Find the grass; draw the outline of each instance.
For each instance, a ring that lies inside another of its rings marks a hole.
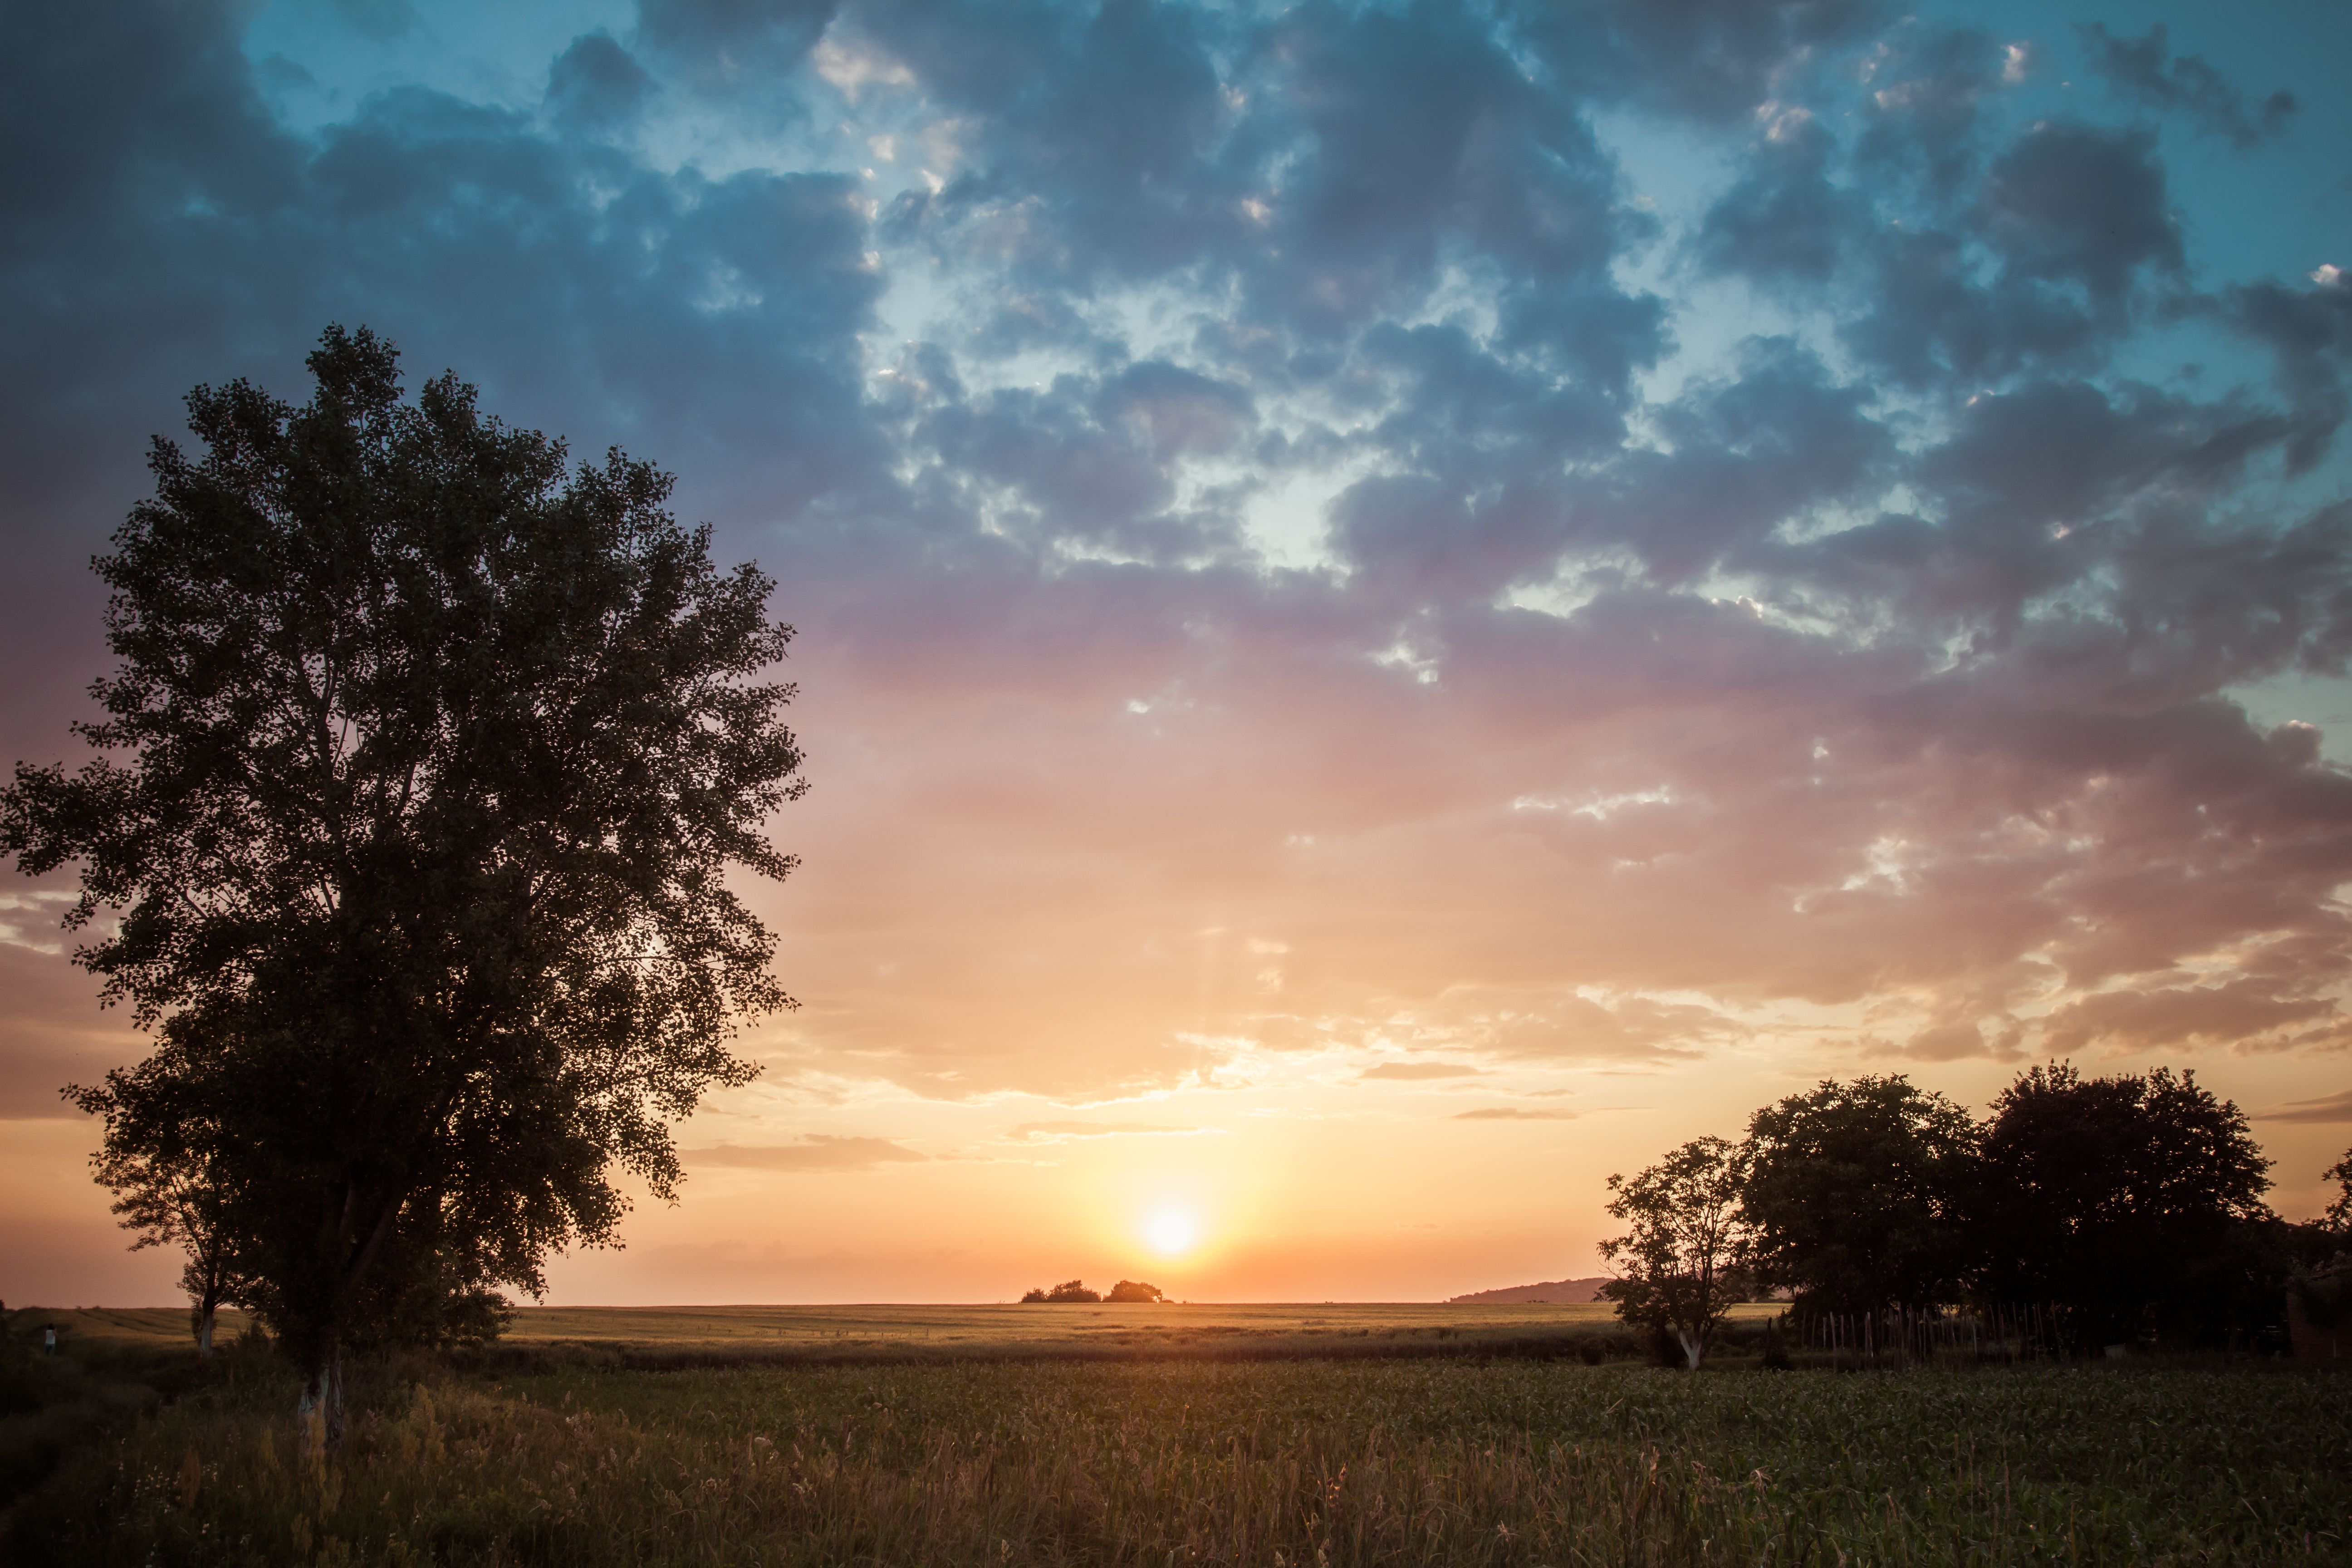
[[[453,1376],[417,1365],[378,1368],[346,1454],[323,1468],[300,1458],[287,1421],[291,1383],[257,1370],[195,1390],[73,1461],[20,1523],[17,1561],[74,1564],[975,1564],[1696,1563],[2345,1563],[2352,1499],[2352,1390],[2336,1375],[2227,1366],[2056,1366],[1848,1373],[1732,1369],[1693,1376],[1632,1363],[1496,1358],[1213,1360],[1180,1356],[1123,1361],[980,1359],[632,1371],[574,1363],[521,1374]]]

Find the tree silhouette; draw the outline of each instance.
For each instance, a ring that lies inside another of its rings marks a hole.
[[[792,634],[765,617],[772,583],[753,567],[716,568],[707,529],[684,530],[663,509],[671,478],[617,452],[572,468],[562,443],[482,416],[473,389],[445,374],[404,403],[392,344],[331,327],[309,360],[317,391],[297,409],[241,381],[187,398],[200,459],[159,438],[151,458],[156,493],[133,510],[101,561],[115,671],[93,687],[104,717],[77,728],[100,754],[78,771],[22,766],[0,802],[0,847],[33,875],[78,862],[82,893],[67,923],[93,934],[75,957],[160,1036],[152,1055],[76,1097],[106,1123],[102,1170],[202,1157],[226,1194],[256,1304],[302,1369],[327,1441],[339,1437],[343,1347],[479,1321],[494,1287],[538,1291],[551,1248],[610,1241],[627,1204],[609,1174],[616,1164],[668,1197],[680,1173],[667,1122],[754,1071],[726,1048],[739,1019],[792,1005],[767,968],[774,942],[728,885],[730,867],[781,879],[793,865],[762,837],[767,816],[799,793],[800,752],[780,716],[792,689],[763,681]],[[212,1130],[203,1150],[174,1148],[190,1127]]]
[[[1966,1266],[1959,1212],[1973,1169],[1976,1125],[1964,1109],[1895,1075],[1827,1083],[1759,1110],[1751,1118],[1745,1152],[1748,1174],[1742,1200],[1745,1215],[1755,1230],[1755,1262],[1760,1283],[1791,1289],[1801,1309],[1860,1314],[1901,1303],[1929,1306],[1953,1299]]]
[[[1601,1289],[1602,1296],[1616,1302],[1621,1320],[1675,1336],[1691,1369],[1696,1369],[1732,1306],[1750,1293],[1740,1266],[1747,1237],[1738,1212],[1745,1173],[1740,1150],[1726,1140],[1710,1136],[1685,1143],[1631,1179],[1610,1175],[1610,1215],[1629,1224],[1629,1234],[1600,1243],[1599,1252],[1620,1274]]]
[[[2270,1163],[2256,1146],[2242,1111],[2197,1084],[2193,1071],[2084,1079],[2067,1062],[2029,1068],[1997,1099],[1983,1133],[1981,1173],[1969,1206],[1982,1292],[1999,1300],[2053,1302],[2069,1310],[2084,1346],[2127,1339],[2146,1329],[2214,1321],[2235,1311],[2232,1299],[2271,1292],[2259,1230],[2273,1217],[2262,1200]]]

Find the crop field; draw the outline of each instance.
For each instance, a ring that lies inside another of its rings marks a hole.
[[[516,1310],[499,1345],[506,1353],[604,1352],[628,1364],[663,1365],[707,1360],[815,1361],[1182,1355],[1412,1354],[1479,1349],[1519,1352],[1615,1329],[1610,1304],[1107,1304],[761,1306],[623,1308],[527,1307]],[[19,1332],[46,1322],[85,1342],[163,1349],[190,1342],[185,1309],[11,1310]],[[244,1328],[241,1314],[224,1311],[216,1333],[226,1343]],[[1735,1321],[1762,1320],[1779,1309],[1760,1303],[1735,1310]]]
[[[307,1459],[290,1427],[291,1381],[249,1347],[118,1436],[80,1451],[19,1519],[18,1561],[69,1564],[1706,1564],[2347,1563],[2352,1520],[2352,1379],[2251,1363],[1771,1373],[1744,1362],[1693,1376],[1633,1362],[1468,1355],[951,1359],[618,1368],[590,1356],[540,1356],[541,1369],[452,1373],[417,1361],[362,1370],[349,1447],[323,1466]]]

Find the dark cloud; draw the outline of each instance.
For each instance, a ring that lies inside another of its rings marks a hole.
[[[654,79],[610,35],[601,30],[580,36],[551,66],[546,97],[550,111],[569,130],[586,134],[606,133],[626,128],[637,116],[654,89]]]
[[[1906,140],[1882,123],[1865,142],[1872,160],[1884,164],[1894,148],[1911,147],[1935,167],[1932,178],[1906,195],[1899,179],[1882,192],[1866,234],[1849,219],[1853,269],[1871,279],[1858,309],[1842,325],[1843,340],[1864,361],[1905,386],[1973,392],[2023,371],[2096,370],[2103,353],[2155,308],[2199,309],[2187,289],[2184,240],[2153,134],[2072,121],[2045,121],[1989,149],[1979,171],[1979,145],[1988,137],[1972,124],[1942,139]],[[1820,245],[1818,223],[1782,242]]]
[[[679,68],[688,82],[702,90],[738,93],[761,90],[798,64],[822,36],[836,11],[836,0],[639,0],[638,38],[645,47]]]
[[[1177,7],[1121,3],[1088,16],[1069,8],[870,5],[848,15],[850,43],[882,51],[928,94],[970,117],[966,167],[937,192],[899,197],[883,232],[945,258],[980,247],[1001,258],[1022,300],[1197,268],[1235,290],[1244,321],[1273,337],[1274,366],[1313,376],[1346,338],[1427,296],[1451,250],[1463,249],[1505,281],[1502,306],[1513,342],[1613,397],[1662,342],[1656,303],[1626,297],[1608,275],[1612,254],[1647,223],[1621,201],[1615,173],[1572,105],[1539,89],[1476,18],[1446,5],[1355,12],[1310,3],[1252,30]],[[1223,82],[1211,47],[1234,61]]]
[[[1708,211],[1700,232],[1700,255],[1715,268],[1763,279],[1825,283],[1850,250],[1853,232],[1866,217],[1866,205],[1852,193],[1839,189],[1829,177],[1833,149],[1830,137],[1810,117],[1790,113],[1779,118],[1751,149],[1740,179]]]
[[[2003,46],[1980,30],[1930,27],[1914,20],[1903,24],[1871,55],[1864,68],[1868,113],[1859,146],[1860,160],[1874,181],[1917,179],[1934,200],[1948,201],[1961,190],[1979,162],[1987,99],[2021,68],[2031,55],[2030,45]]]
[[[2182,1047],[2200,1044],[2240,1044],[2258,1049],[2287,1031],[2303,1032],[2340,1016],[2332,999],[2276,996],[2274,984],[2255,979],[2221,984],[2105,992],[2067,1005],[2050,1018],[2043,1036],[2045,1047],[2060,1056],[2100,1045],[2119,1052]]]
[[[329,8],[341,16],[353,30],[369,38],[381,41],[397,39],[413,32],[422,19],[409,0],[328,0]]]
[[[2180,228],[2168,205],[2165,176],[2152,136],[2065,121],[2037,125],[1992,164],[1982,204],[1986,237],[2003,256],[2007,270],[2022,279],[2082,288],[2095,313],[2111,315],[2121,309],[2135,279],[2144,269],[2178,274],[2184,263]]]
[[[2290,473],[2307,472],[2327,453],[2347,412],[2344,378],[2347,357],[2352,355],[2352,275],[2324,266],[2300,289],[2271,281],[2229,285],[2210,307],[2233,328],[2274,354],[2276,384],[2288,399],[2294,427],[2284,449]]]
[[[1752,340],[1744,345],[1736,373],[1701,384],[1652,415],[1668,447],[1631,453],[1614,465],[1613,483],[1592,500],[1587,526],[1601,537],[1637,552],[1656,581],[1685,583],[1729,556],[1745,554],[1790,522],[1856,492],[1891,451],[1891,432],[1868,412],[1870,388],[1833,378],[1815,354],[1788,340]]]
[[[1868,0],[1569,0],[1514,6],[1511,21],[1552,73],[1573,93],[1613,102],[1626,102],[1705,121],[1740,121],[1799,69],[1832,46],[1859,37],[1883,12]]]
[[[2284,132],[2298,107],[2292,94],[2279,89],[2252,106],[2243,92],[2200,55],[2169,56],[2166,25],[2158,22],[2142,38],[2117,37],[2100,23],[2076,27],[2090,54],[2093,68],[2120,91],[2141,103],[2162,111],[2184,113],[2202,132],[2224,138],[2241,149],[2250,149]]]

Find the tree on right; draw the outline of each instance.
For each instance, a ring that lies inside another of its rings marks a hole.
[[[2078,1343],[2090,1346],[2259,1319],[2280,1289],[2280,1250],[2268,1233],[2281,1224],[2263,1201],[2271,1163],[2254,1142],[2244,1112],[2196,1082],[2193,1071],[2086,1079],[2066,1062],[2024,1071],[1993,1103],[1966,1210],[1977,1294],[2001,1301],[2053,1303],[2066,1310]]]

